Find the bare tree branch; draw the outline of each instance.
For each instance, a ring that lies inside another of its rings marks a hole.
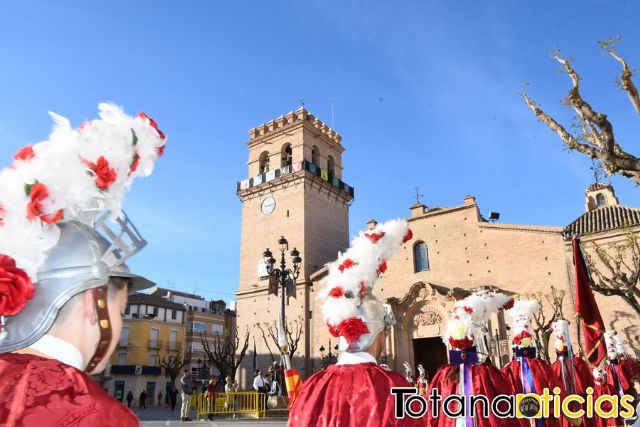
[[[215,367],[224,375],[228,375],[235,379],[236,372],[246,354],[249,344],[249,330],[247,329],[242,347],[239,354],[237,353],[240,346],[240,336],[235,332],[233,336],[217,337],[213,340],[213,347],[203,335],[201,335],[201,341],[210,364]]]
[[[608,175],[617,173],[632,180],[640,185],[640,159],[624,150],[617,142],[614,135],[613,126],[605,114],[595,111],[591,106],[580,94],[580,76],[573,67],[570,59],[562,57],[558,51],[552,55],[553,59],[560,63],[571,80],[572,86],[562,103],[574,109],[578,117],[581,133],[581,137],[575,137],[563,126],[545,112],[525,93],[520,93],[527,105],[539,120],[546,124],[551,130],[557,133],[565,145],[571,150],[575,150],[584,154],[593,159],[598,159]],[[617,54],[615,47],[616,41],[599,42],[612,57],[622,64],[623,70],[619,81],[621,86],[627,93],[632,104],[636,111],[640,112],[640,97],[637,89],[632,80],[633,72],[624,58]]]
[[[181,353],[179,352],[175,355],[170,355],[166,356],[159,362],[159,366],[164,369],[165,375],[170,377],[171,382],[170,383],[173,388],[174,383],[185,363],[184,359],[181,357]]]
[[[539,292],[525,296],[530,299],[534,299],[538,301],[541,308],[539,312],[534,315],[534,326],[533,330],[538,344],[538,350],[540,357],[550,363],[550,359],[548,350],[549,346],[549,342],[552,332],[551,326],[553,322],[563,317],[562,310],[562,305],[565,294],[565,290],[559,290],[552,286],[550,292],[546,293]],[[551,308],[551,317],[547,318],[545,311],[545,304]],[[546,301],[547,304],[542,303]]]

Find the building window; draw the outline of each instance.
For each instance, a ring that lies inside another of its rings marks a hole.
[[[203,323],[194,321],[193,323],[192,321],[192,327],[191,331],[197,333],[205,333],[206,331],[206,325]]]
[[[328,161],[328,167],[327,165],[329,175],[333,176],[334,175],[335,167],[335,162],[332,156],[330,154],[328,157],[327,163]]]
[[[153,307],[153,316],[156,317],[158,316],[158,309],[159,311],[158,307]]]
[[[125,315],[129,315],[130,313],[131,306],[128,303],[125,310]]]
[[[149,366],[159,366],[159,355],[157,354],[149,354]]]
[[[177,318],[177,312],[176,310],[172,310],[171,317],[172,320],[176,320]]]
[[[596,203],[598,207],[605,206],[606,202],[604,195],[601,193],[600,193],[596,195]]]
[[[311,162],[315,165],[319,166],[319,162],[320,158],[319,149],[315,146],[313,146],[311,156],[312,154]]]
[[[286,144],[283,148],[282,153],[281,163],[281,167],[290,166],[292,163],[292,149],[290,144]]]
[[[265,173],[269,171],[269,153],[266,151],[260,155],[259,162],[259,173],[261,174]]]
[[[213,324],[212,327],[212,334],[215,336],[219,336],[223,335],[223,325],[217,324]]]
[[[414,247],[414,262],[415,272],[425,271],[429,270],[428,249],[426,243],[422,242],[417,242]]]
[[[118,353],[117,364],[120,365],[126,365],[127,363],[127,354],[126,352],[124,353]]]
[[[177,350],[177,335],[178,335],[177,331],[170,331],[169,334],[169,350]]]
[[[202,307],[201,308],[201,312],[206,312],[206,308]]]

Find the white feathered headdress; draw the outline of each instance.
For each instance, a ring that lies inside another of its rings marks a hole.
[[[534,347],[532,323],[534,316],[540,309],[540,305],[538,301],[534,300],[520,300],[515,302],[513,308],[507,311],[507,314],[511,317],[512,321],[511,327],[514,335],[512,342],[516,347],[521,348]]]
[[[115,218],[120,212],[124,192],[136,177],[149,175],[152,171],[154,163],[162,154],[167,139],[153,120],[143,113],[135,117],[127,116],[117,105],[99,104],[100,119],[84,123],[79,128],[73,128],[68,119],[50,112],[54,122],[54,128],[48,140],[24,147],[15,155],[13,166],[0,171],[0,272],[17,275],[13,282],[17,286],[30,286],[31,296],[34,290],[31,282],[36,282],[38,269],[45,260],[45,252],[57,244],[59,236],[57,223],[63,220],[75,219],[92,226],[95,218],[108,211]],[[9,309],[0,300],[0,315],[12,315],[21,309],[24,303]]]
[[[484,323],[489,319],[491,315],[499,310],[509,308],[513,303],[513,299],[503,294],[492,291],[483,290],[478,291],[463,299],[455,303],[443,339],[445,343],[450,345],[455,349],[462,350],[470,348],[474,345],[476,341],[484,332]]]
[[[373,286],[380,274],[385,272],[387,268],[387,262],[400,247],[404,243],[413,237],[406,221],[402,220],[392,220],[379,225],[372,230],[360,232],[358,236],[353,239],[351,246],[345,253],[341,253],[337,260],[327,265],[329,270],[325,289],[319,293],[319,298],[325,299],[322,307],[324,318],[333,336],[343,338],[349,344],[358,340],[365,334],[376,333],[371,326],[373,321],[382,322],[383,318],[373,319],[380,314],[373,314],[367,308],[365,302],[367,294],[372,297],[371,292]]]

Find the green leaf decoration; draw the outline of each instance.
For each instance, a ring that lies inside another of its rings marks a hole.
[[[354,298],[354,295],[352,291],[349,290],[345,292],[344,296],[347,298]]]
[[[137,145],[138,139],[137,135],[134,129],[133,128],[131,129],[132,133],[132,143],[134,146]]]

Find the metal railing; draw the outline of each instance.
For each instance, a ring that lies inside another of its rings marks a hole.
[[[259,419],[265,418],[266,412],[266,394],[254,392],[238,392],[220,393],[212,395],[205,393],[194,395],[192,399],[192,406],[196,405],[197,419],[204,420],[207,415],[225,414],[230,416],[245,415],[250,415]]]

